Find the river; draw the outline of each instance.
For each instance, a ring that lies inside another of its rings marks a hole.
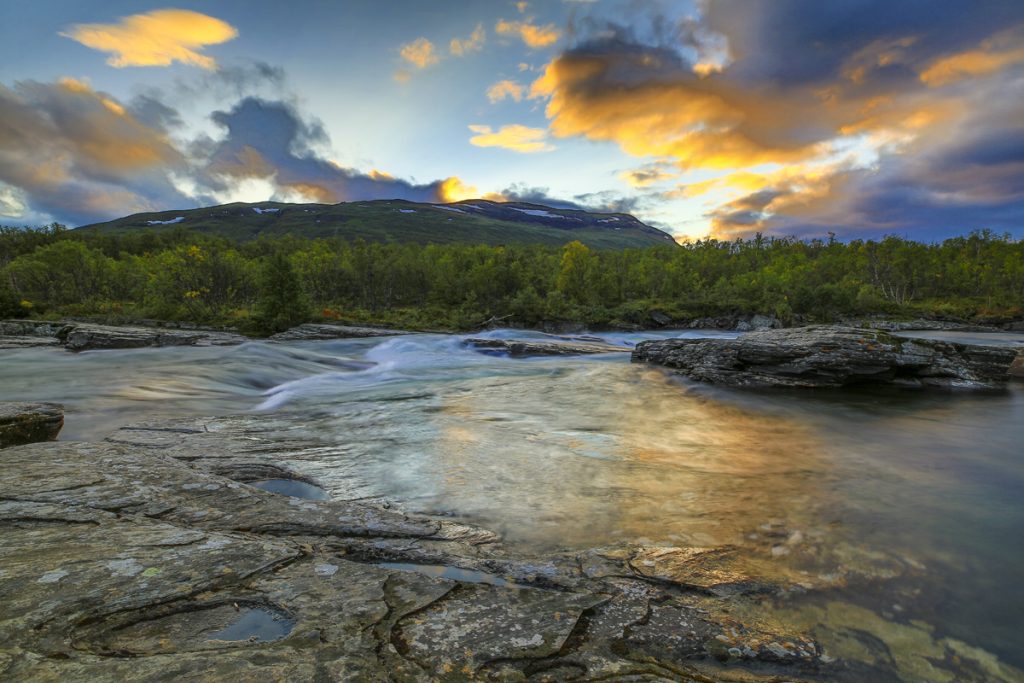
[[[1024,615],[1024,384],[993,394],[934,394],[905,391],[743,392],[699,385],[629,361],[628,347],[640,339],[674,336],[734,336],[723,332],[599,334],[625,352],[589,357],[514,359],[469,351],[458,336],[434,335],[294,343],[251,342],[235,347],[189,347],[72,353],[46,348],[4,351],[0,359],[0,400],[43,400],[64,402],[68,415],[61,439],[99,439],[119,426],[149,418],[260,412],[288,417],[326,444],[312,474],[336,498],[385,499],[412,511],[453,517],[499,531],[510,546],[541,552],[631,543],[704,546],[729,544],[808,576],[848,575],[823,597],[794,597],[773,608],[822,627],[818,633],[834,652],[857,655],[848,634],[865,631],[891,647],[910,630],[931,640],[909,659],[893,654],[897,674],[905,680],[928,680],[928,648],[948,637],[991,652],[1007,663],[1024,669],[1021,629]],[[984,338],[993,343],[1024,344],[1024,335],[1001,335]],[[491,337],[544,335],[498,330]]]

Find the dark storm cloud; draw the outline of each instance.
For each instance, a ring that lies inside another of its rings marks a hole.
[[[214,190],[224,190],[233,183],[249,178],[270,179],[278,188],[282,198],[297,195],[308,200],[330,203],[355,200],[392,198],[431,202],[441,199],[441,182],[417,185],[381,174],[366,175],[343,167],[318,155],[315,149],[328,144],[329,139],[322,125],[314,120],[305,120],[289,103],[246,98],[229,111],[214,112],[212,119],[226,129],[227,136],[212,149],[204,174],[207,184]]]

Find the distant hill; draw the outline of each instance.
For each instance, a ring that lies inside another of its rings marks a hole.
[[[205,208],[137,214],[107,222],[84,226],[80,230],[122,233],[140,229],[185,229],[246,241],[263,235],[278,236],[288,234],[313,238],[330,237],[385,242],[506,244],[511,243],[534,243],[558,245],[577,240],[592,247],[616,249],[676,244],[671,236],[627,214],[558,209],[535,204],[473,200],[447,204],[418,203],[401,200],[376,200],[334,204],[294,204],[274,202],[235,203]]]

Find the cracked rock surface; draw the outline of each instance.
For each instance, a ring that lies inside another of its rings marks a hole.
[[[532,557],[508,550],[493,532],[452,521],[411,515],[355,501],[296,498],[257,488],[266,479],[317,482],[293,466],[304,461],[289,455],[313,447],[300,437],[269,436],[265,415],[145,423],[121,429],[104,442],[45,442],[0,449],[0,679],[21,681],[223,680],[456,681],[701,681],[888,680],[882,672],[832,659],[817,639],[809,617],[782,622],[764,604],[791,593],[830,588],[833,584],[745,560],[734,548],[677,548],[625,546]],[[981,656],[964,644],[927,641],[927,657],[948,651],[967,661]],[[862,582],[899,574],[903,565],[888,566]],[[977,674],[956,680],[1002,680]],[[844,586],[861,578],[833,577]],[[846,614],[839,605],[825,615]]]

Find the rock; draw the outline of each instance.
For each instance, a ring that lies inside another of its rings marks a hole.
[[[547,679],[669,680],[716,665],[725,640],[745,658],[744,682],[775,680],[777,663],[789,664],[788,681],[825,666],[808,636],[759,625],[742,627],[719,597],[682,592],[698,583],[720,589],[729,555],[705,551],[700,572],[653,549],[604,550],[585,566],[607,563],[610,572],[586,571],[577,556],[523,557],[504,548],[495,534],[452,521],[412,516],[351,501],[300,499],[261,490],[228,477],[306,476],[287,470],[288,454],[306,447],[305,437],[283,437],[272,429],[281,415],[176,420],[124,428],[105,443],[36,443],[4,449],[0,481],[0,677],[11,680],[313,680],[524,680],[538,674]],[[758,644],[776,642],[795,648],[785,657]]]
[[[19,348],[27,346],[44,346],[63,345],[67,350],[78,351],[98,349],[118,349],[165,346],[184,346],[236,345],[245,342],[248,338],[235,333],[212,330],[137,326],[113,326],[79,322],[56,322],[21,320],[0,321],[0,348]]]
[[[139,327],[118,327],[89,324],[76,324],[64,335],[64,345],[67,350],[78,351],[101,349],[121,349],[147,347],[233,345],[240,344],[247,340],[244,336],[232,333],[198,330],[185,330]]]
[[[5,335],[0,337],[0,349],[11,349],[35,347],[60,346],[60,340],[54,337],[48,337],[24,335]]]
[[[352,326],[336,324],[323,324],[309,323],[300,325],[269,337],[275,341],[293,341],[380,337],[385,336],[406,335],[412,333],[407,331],[370,327]]]
[[[916,330],[927,331],[991,332],[998,332],[1001,328],[993,326],[976,324],[956,321],[938,320],[917,319],[908,321],[871,320],[862,321],[863,326],[892,332]]]
[[[743,388],[775,387],[830,388],[861,384],[950,389],[993,389],[1003,387],[1009,377],[1008,370],[1016,354],[1014,348],[960,344],[934,340],[899,338],[880,330],[833,326],[806,327],[752,332],[735,339],[676,339],[640,342],[632,354],[633,360],[651,362],[671,368],[694,380]]]
[[[28,403],[0,402],[0,448],[43,441],[55,440],[61,429],[64,421],[63,406],[52,403]]]
[[[622,353],[630,350],[625,347],[617,346],[601,341],[563,340],[511,340],[472,338],[464,341],[465,345],[484,353],[505,353],[513,357],[596,354],[605,353]]]
[[[1010,366],[1008,373],[1011,378],[1020,379],[1024,380],[1024,352],[1021,352],[1013,361]]]

